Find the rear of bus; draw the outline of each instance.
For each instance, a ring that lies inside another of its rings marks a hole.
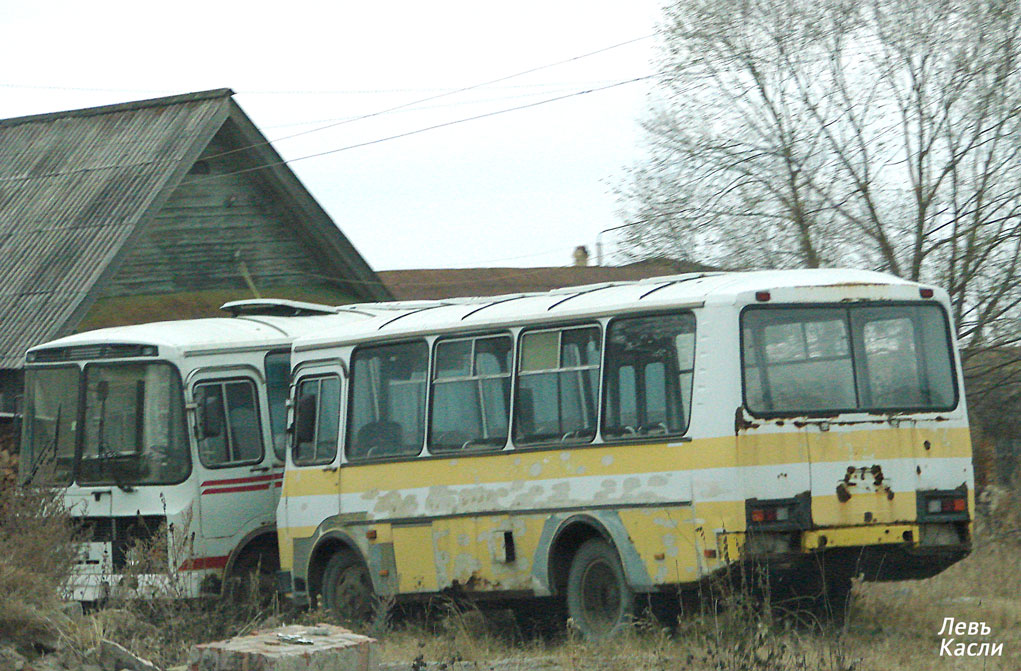
[[[974,497],[972,462],[963,381],[945,291],[876,274],[855,273],[851,281],[840,281],[839,270],[830,275],[815,275],[812,284],[772,286],[766,283],[738,294],[736,302],[740,338],[742,398],[734,419],[738,469],[744,494],[744,534],[730,534],[743,557],[768,560],[779,585],[803,588],[813,574],[822,579],[824,590],[837,597],[846,594],[852,576],[861,575],[867,580],[917,579],[936,574],[968,554]]]

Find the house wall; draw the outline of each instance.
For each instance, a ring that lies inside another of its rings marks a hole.
[[[245,270],[257,289],[277,287],[331,286],[318,251],[309,241],[298,237],[284,208],[263,185],[258,171],[228,174],[244,167],[240,152],[224,154],[236,146],[226,141],[221,130],[130,252],[106,292],[108,296],[169,293],[210,289],[251,291],[245,276]]]
[[[118,270],[77,330],[152,320],[186,318],[216,314],[218,306],[226,301],[260,296],[336,304],[351,302],[353,297],[333,282],[334,266],[326,262],[315,243],[297,234],[292,217],[264,184],[258,171],[229,174],[246,167],[242,152],[227,153],[238,146],[227,125],[217,135],[145,231],[131,247]]]

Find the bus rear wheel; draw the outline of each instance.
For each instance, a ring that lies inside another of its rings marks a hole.
[[[342,620],[357,623],[366,623],[371,621],[373,613],[373,590],[370,577],[366,568],[359,558],[351,553],[343,552],[332,556],[324,569],[322,591],[323,605]]]
[[[567,585],[567,600],[568,614],[577,630],[588,640],[600,640],[613,636],[629,624],[633,616],[635,597],[625,578],[619,557],[612,545],[601,539],[591,539],[582,544],[573,558],[569,569]]]

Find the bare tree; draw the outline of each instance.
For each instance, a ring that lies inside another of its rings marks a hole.
[[[959,336],[971,355],[1016,341],[1021,292],[1021,83],[1021,7],[1016,0],[681,0],[667,11],[664,27],[663,76],[659,98],[647,123],[648,154],[622,190],[629,222],[625,244],[633,257],[662,256],[736,267],[864,266],[940,285],[950,290]]]

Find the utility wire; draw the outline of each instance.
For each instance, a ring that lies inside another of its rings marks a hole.
[[[235,153],[259,146],[263,146],[355,122],[379,116],[442,98],[489,86],[544,70],[574,62],[642,41],[652,38],[656,34],[648,34],[642,36],[559,61],[539,66],[515,73],[467,86],[447,91],[340,121],[304,131],[212,155],[204,158],[211,159]]]
[[[554,87],[545,87],[545,90],[537,90],[525,93],[518,93],[496,97],[476,98],[465,100],[445,102],[432,105],[418,106],[404,110],[398,110],[393,113],[414,113],[424,111],[462,107],[492,103],[506,103],[513,100],[533,98],[538,96],[556,94],[576,90],[582,86],[591,87],[611,83],[615,80],[603,80],[595,82],[581,82],[571,85],[558,85]],[[260,126],[264,129],[279,129],[328,123],[353,121],[357,119],[357,115],[352,116],[325,118]]]
[[[346,146],[289,159],[277,161],[234,171],[204,175],[182,182],[181,186],[197,183],[228,176],[247,173],[280,165],[288,165],[299,161],[347,151],[354,149],[377,144],[463,123],[482,119],[535,107],[542,105],[596,92],[603,91],[658,77],[657,73],[616,82],[605,86],[588,89],[534,102],[441,123],[430,126]]]

